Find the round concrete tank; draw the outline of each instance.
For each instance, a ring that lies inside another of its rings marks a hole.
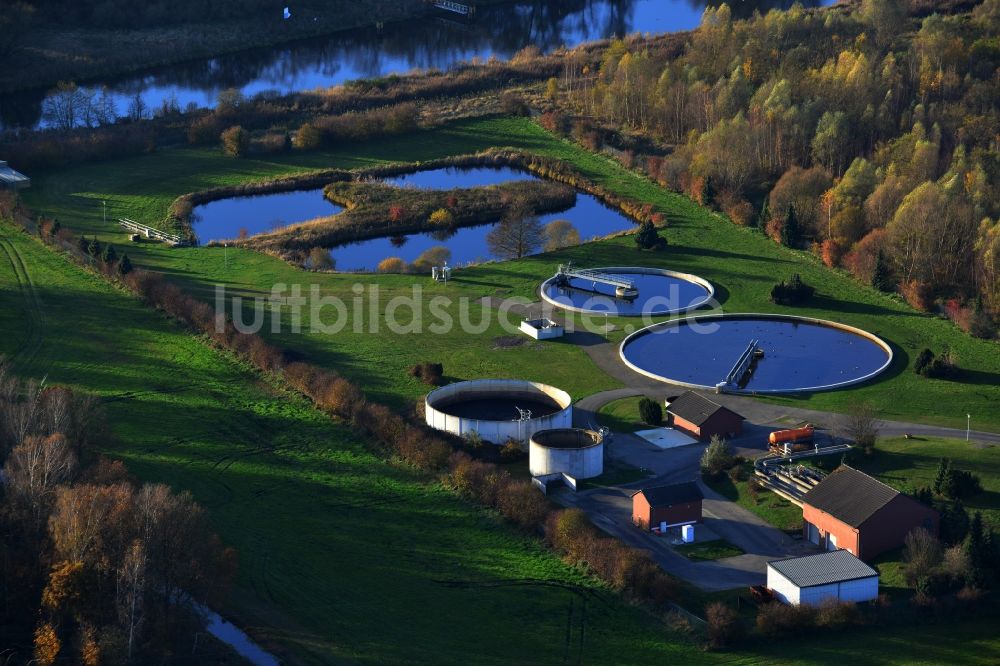
[[[529,452],[529,463],[530,471],[533,476],[540,476],[563,473],[576,479],[586,479],[600,476],[603,472],[604,447],[601,435],[593,430],[573,428],[561,428],[537,431],[530,439]]]
[[[498,445],[511,439],[526,442],[539,430],[570,427],[572,423],[572,399],[566,392],[548,385],[524,380],[484,379],[455,383],[437,389],[428,394],[425,401],[425,421],[431,427],[461,436],[476,432],[483,439]]]

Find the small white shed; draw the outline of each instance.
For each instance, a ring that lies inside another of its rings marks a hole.
[[[859,602],[877,599],[879,576],[878,572],[846,550],[837,550],[818,554],[768,562],[767,569],[767,586],[778,599],[790,605],[818,605],[830,598],[846,602]]]
[[[565,328],[553,321],[545,318],[530,320],[526,319],[520,323],[520,330],[536,340],[543,340],[563,337]]]

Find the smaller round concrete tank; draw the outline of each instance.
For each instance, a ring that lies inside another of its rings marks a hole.
[[[425,422],[433,428],[464,436],[475,431],[484,440],[500,445],[511,439],[522,442],[528,441],[538,430],[569,427],[572,423],[572,398],[565,392],[549,385],[523,380],[484,379],[460,382],[439,388],[428,394],[425,401]]]
[[[560,428],[538,431],[531,437],[529,447],[529,463],[530,471],[533,476],[540,476],[563,473],[576,479],[586,479],[600,476],[603,472],[604,447],[601,435],[593,430],[573,428]]]

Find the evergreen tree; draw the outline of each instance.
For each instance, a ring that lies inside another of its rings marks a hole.
[[[986,533],[983,524],[981,512],[977,511],[973,514],[964,548],[969,559],[970,567],[967,583],[975,587],[982,587],[986,579],[986,570],[989,565],[989,538]]]
[[[635,241],[640,249],[653,249],[660,245],[663,241],[652,222],[647,220],[641,223],[640,228],[635,237]]]
[[[89,250],[89,241],[85,237],[81,235],[78,240],[78,248],[82,253],[87,254]]]
[[[87,247],[87,253],[92,257],[96,257],[100,256],[102,250],[102,246],[100,242],[94,237],[90,242]]]
[[[118,271],[120,275],[126,275],[131,272],[133,268],[130,260],[127,254],[123,254],[122,258],[118,265]]]
[[[702,193],[702,206],[710,207],[714,204],[716,196],[714,185],[710,176],[706,176],[704,182]]]
[[[943,494],[943,489],[945,488],[950,469],[950,460],[946,458],[941,458],[937,470],[933,486],[934,491],[938,494]]]
[[[101,256],[101,259],[105,264],[110,266],[112,264],[117,260],[117,254],[114,248],[110,243],[104,246]]]
[[[888,262],[883,252],[880,250],[876,253],[874,266],[871,281],[872,286],[881,291],[888,292],[892,290],[891,274]]]
[[[790,204],[787,210],[784,222],[781,229],[781,243],[788,247],[795,247],[799,244],[801,234],[797,217],[795,213],[794,206]]]

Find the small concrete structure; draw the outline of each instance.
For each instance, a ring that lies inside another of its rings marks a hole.
[[[28,188],[31,184],[30,178],[10,167],[6,161],[0,160],[0,189],[3,189],[16,191]]]
[[[510,439],[522,442],[527,441],[539,430],[572,427],[572,398],[565,392],[549,385],[522,380],[502,379],[483,379],[455,383],[432,391],[425,399],[425,421],[430,427],[462,436],[475,432],[483,439],[500,446]]]
[[[845,602],[862,602],[878,598],[879,573],[847,551],[837,550],[819,554],[767,562],[767,586],[777,599],[791,605],[818,605],[829,599]]]
[[[698,443],[698,440],[691,437],[685,433],[676,429],[665,427],[659,427],[657,428],[637,431],[633,434],[647,441],[651,444],[661,449],[669,449]]]
[[[529,468],[533,477],[542,477],[553,474],[564,474],[576,479],[587,479],[600,476],[603,472],[604,449],[602,436],[597,431],[575,428],[564,428],[538,431],[531,438],[529,444]]]
[[[565,334],[564,327],[551,320],[544,318],[539,319],[527,319],[522,321],[520,325],[520,330],[536,340],[541,340],[559,338]]]

